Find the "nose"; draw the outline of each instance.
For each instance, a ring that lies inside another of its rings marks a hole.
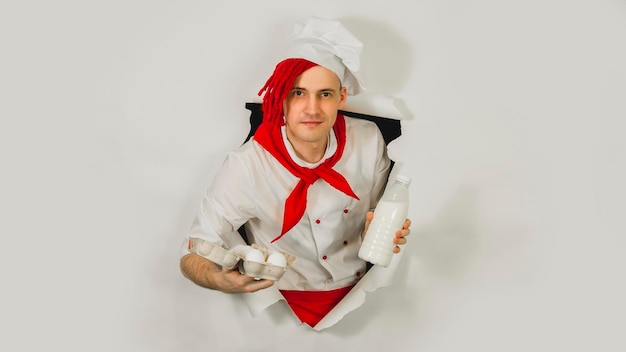
[[[306,113],[314,115],[318,113],[320,110],[320,102],[317,96],[311,95],[307,101],[306,105],[305,110]]]

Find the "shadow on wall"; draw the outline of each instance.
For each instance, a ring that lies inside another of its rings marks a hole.
[[[402,37],[388,23],[353,17],[347,17],[339,20],[363,43],[362,63],[366,78],[368,90],[389,94],[402,90],[416,61],[413,57],[411,50],[411,44]]]

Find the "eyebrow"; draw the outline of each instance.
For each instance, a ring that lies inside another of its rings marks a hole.
[[[322,88],[324,89],[320,89],[319,92],[337,92],[337,90],[333,88]],[[308,89],[301,87],[294,86],[291,90],[299,90],[308,91]]]

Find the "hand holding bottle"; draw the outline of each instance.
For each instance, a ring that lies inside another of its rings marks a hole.
[[[407,218],[404,223],[401,229],[395,232],[395,236],[393,240],[395,246],[392,251],[397,254],[401,251],[400,245],[405,245],[407,242],[406,236],[410,235],[410,230],[411,220]],[[361,235],[362,241],[374,216],[374,212],[371,211],[366,214],[366,221],[364,230]]]
[[[409,233],[410,220],[407,219],[409,203],[409,186],[411,182],[410,178],[403,175],[398,175],[393,183],[384,193],[377,205],[374,214],[367,214],[366,221],[365,233],[361,247],[358,253],[360,258],[374,264],[385,267],[389,265],[391,261],[393,253],[397,253],[401,250],[399,246],[406,243],[406,237]]]

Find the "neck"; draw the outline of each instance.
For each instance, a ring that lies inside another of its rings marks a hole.
[[[295,144],[290,141],[295,152],[298,157],[303,160],[309,163],[316,163],[320,161],[323,157],[326,151],[328,143],[328,137],[323,141],[313,142],[309,143],[305,142],[303,143]]]

